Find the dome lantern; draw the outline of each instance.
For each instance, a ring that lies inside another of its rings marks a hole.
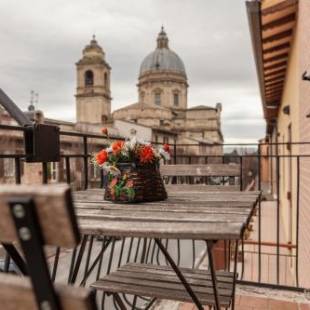
[[[169,40],[163,26],[161,27],[161,31],[158,35],[157,40],[157,48],[163,49],[161,48],[167,48],[167,49],[169,48],[168,45]]]

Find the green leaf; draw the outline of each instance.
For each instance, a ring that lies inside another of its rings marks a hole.
[[[127,193],[126,194],[128,198],[129,202],[130,201],[134,200],[135,196],[135,192],[133,188],[129,188],[125,187],[124,189],[123,187],[123,191]]]

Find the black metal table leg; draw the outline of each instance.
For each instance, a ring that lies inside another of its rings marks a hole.
[[[234,278],[233,285],[232,302],[232,310],[236,309],[235,308],[235,290],[237,278],[237,270],[238,256],[238,252],[239,242],[240,241],[236,240],[234,258]]]
[[[191,297],[196,306],[197,306],[198,310],[204,310],[204,308],[200,302],[198,298],[194,292],[184,276],[180,270],[178,266],[177,266],[165,247],[163,245],[159,239],[155,238],[155,242],[165,257],[176,274],[180,280],[186,290]]]
[[[214,241],[207,241],[208,256],[212,282],[213,286],[214,295],[215,303],[215,310],[220,310],[220,305],[218,291],[216,273],[213,258],[212,250],[214,243]]]
[[[82,239],[82,240],[78,254],[75,264],[74,268],[73,269],[72,274],[69,280],[70,285],[71,284],[74,284],[77,278],[77,277],[81,263],[85,250],[88,237],[88,235],[84,235]]]

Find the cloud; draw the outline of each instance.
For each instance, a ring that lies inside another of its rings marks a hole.
[[[138,96],[136,86],[140,64],[145,56],[155,48],[155,40],[161,25],[164,24],[170,40],[170,47],[179,54],[185,64],[189,81],[189,106],[204,104],[214,106],[218,101],[223,103],[223,130],[226,139],[258,139],[264,135],[264,125],[248,27],[244,0],[193,1],[181,0],[125,0],[121,1],[105,0],[70,0],[66,1],[54,0],[30,0],[26,1],[10,0],[2,0],[0,6],[1,13],[0,26],[1,47],[0,52],[0,85],[24,110],[27,106],[32,88],[40,93],[39,107],[49,117],[71,120],[75,119],[75,63],[81,56],[82,50],[89,41],[94,32],[106,53],[106,58],[112,67],[112,108],[116,109],[136,101]]]

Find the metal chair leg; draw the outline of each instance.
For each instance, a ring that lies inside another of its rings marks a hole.
[[[158,246],[161,251],[180,280],[186,290],[191,297],[196,306],[197,306],[198,310],[204,310],[204,308],[196,295],[178,267],[170,255],[165,247],[161,242],[160,239],[154,238],[155,242]]]
[[[237,270],[238,254],[239,241],[237,240],[236,239],[235,244],[234,267],[234,276],[233,287],[232,300],[232,304],[231,309],[234,310],[235,308],[235,291],[237,276]]]
[[[116,303],[117,303],[121,310],[127,310],[126,307],[121,299],[117,293],[113,293],[113,295],[115,299]]]
[[[215,268],[213,259],[212,250],[214,243],[214,241],[207,241],[208,254],[210,271],[211,272],[211,276],[213,287],[215,303],[215,310],[220,310],[220,305],[218,293],[217,281]]]

